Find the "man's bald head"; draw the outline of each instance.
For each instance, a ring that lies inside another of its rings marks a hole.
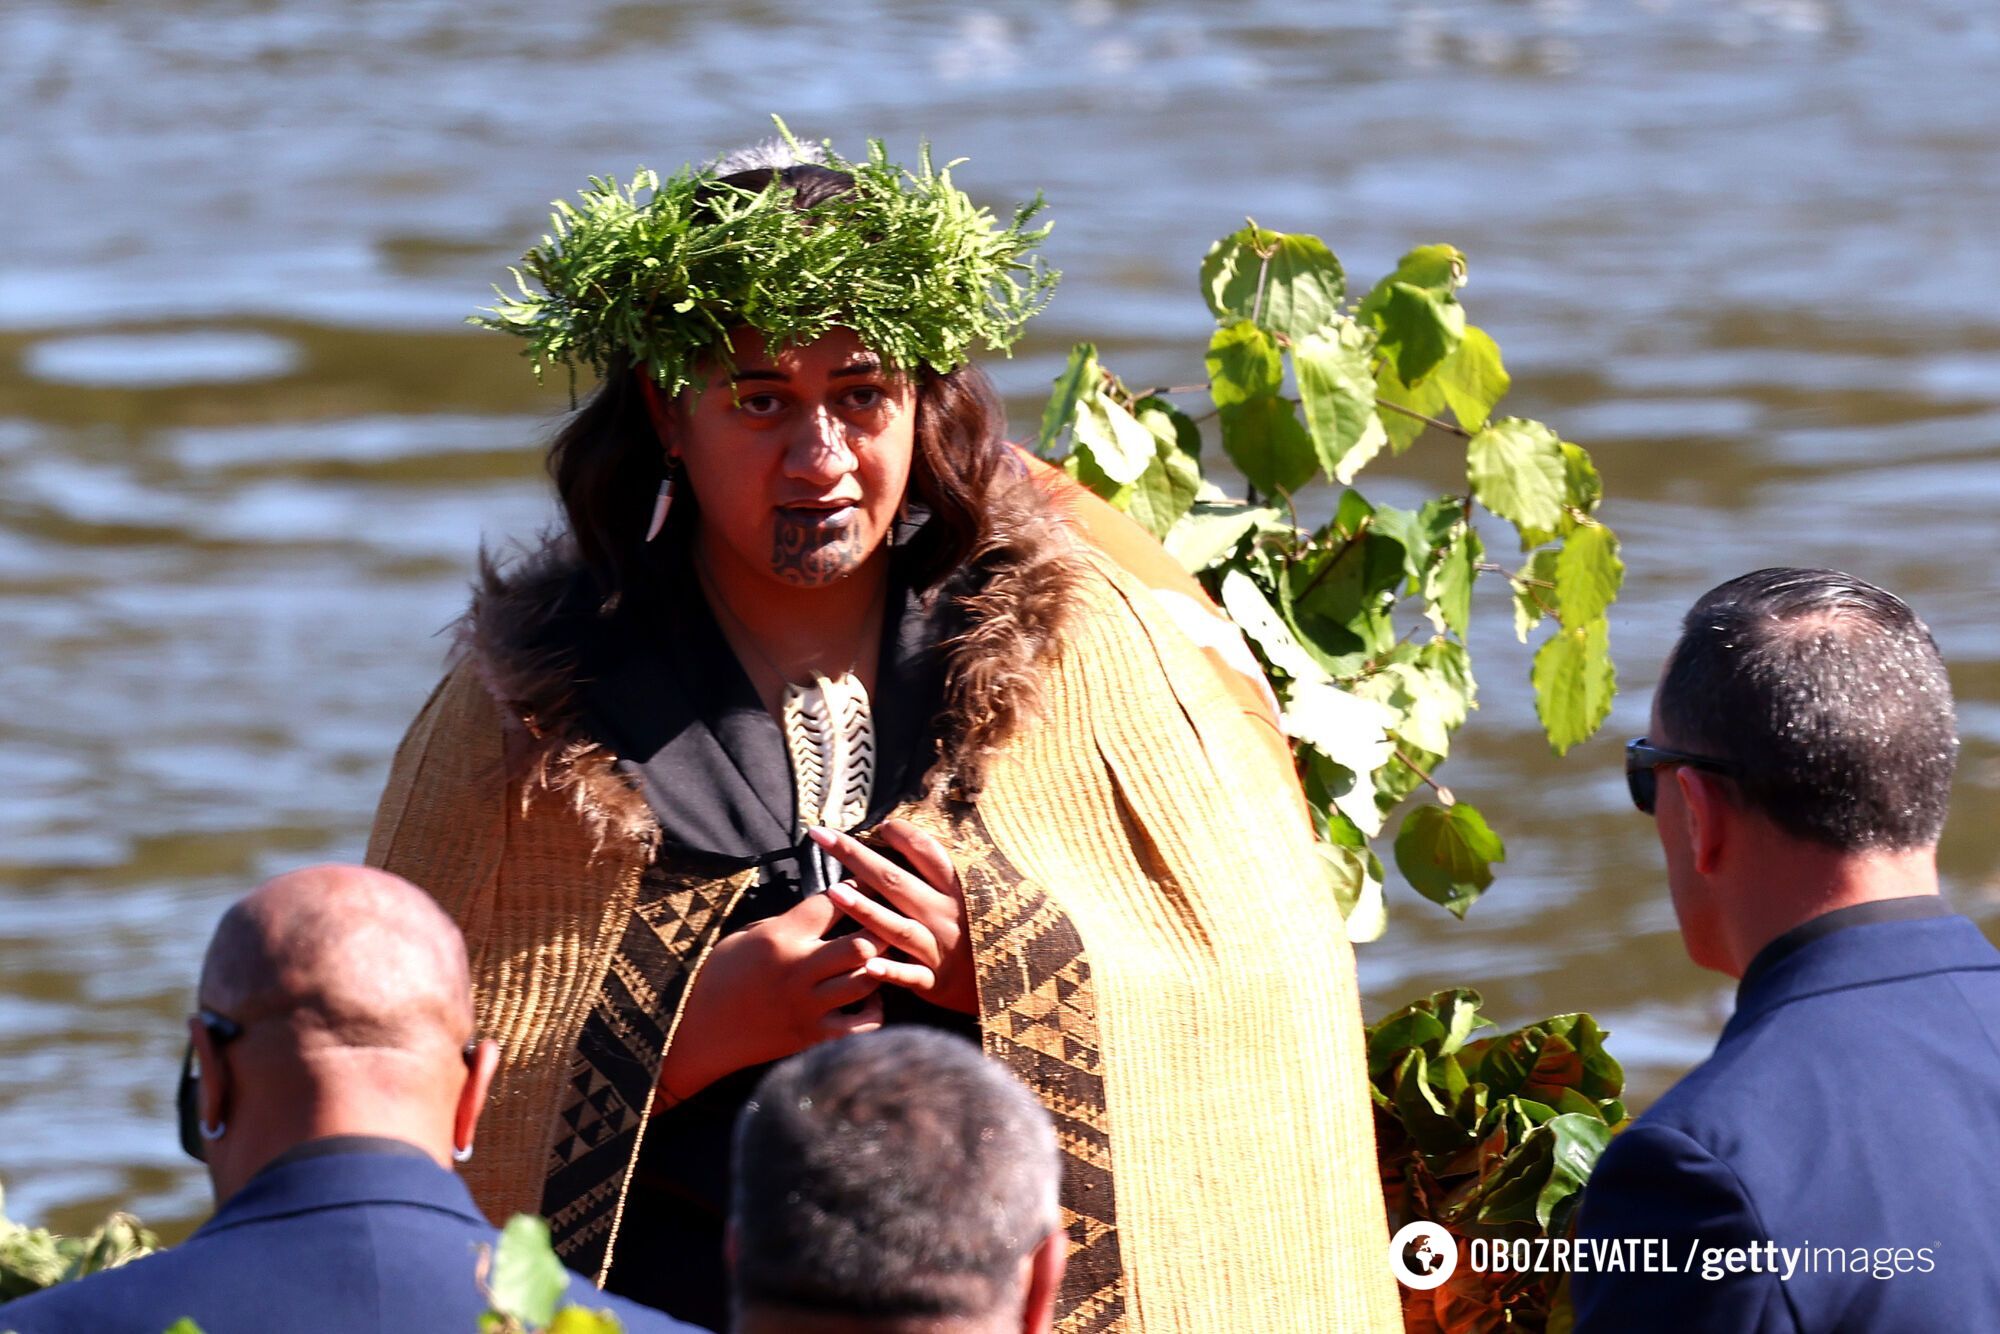
[[[244,1024],[280,1015],[288,1019],[304,1048],[421,1050],[439,1043],[462,1044],[472,1034],[473,1020],[467,960],[460,931],[429,895],[398,876],[363,867],[326,865],[278,875],[231,907],[218,925],[205,958],[200,984],[201,1003]]]

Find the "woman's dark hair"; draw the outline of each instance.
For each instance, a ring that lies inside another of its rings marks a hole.
[[[955,751],[960,785],[976,790],[980,756],[997,744],[1034,705],[1033,670],[1053,648],[1057,614],[1065,600],[1073,567],[1052,554],[1045,504],[1004,441],[1005,412],[986,374],[969,363],[949,372],[915,369],[916,439],[909,486],[930,516],[905,554],[905,574],[917,589],[930,590],[956,571],[1038,576],[1009,609],[1014,621],[973,627],[967,638],[980,640],[979,662],[953,669],[947,751]],[[629,362],[613,366],[549,446],[547,464],[577,550],[608,605],[653,577],[644,533],[667,464],[636,367]],[[815,165],[801,164],[779,169],[759,168],[719,178],[722,184],[756,190],[778,179],[794,189],[793,205],[803,211],[852,187],[848,175]],[[683,485],[674,498],[670,529],[684,534],[698,511],[698,499]]]

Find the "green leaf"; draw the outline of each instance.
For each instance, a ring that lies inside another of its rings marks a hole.
[[[1476,431],[1485,426],[1492,410],[1510,389],[1511,378],[1504,368],[1498,346],[1490,336],[1477,327],[1467,326],[1458,347],[1435,372],[1438,386],[1458,423],[1467,430]]]
[[[1136,482],[1154,461],[1158,451],[1155,437],[1133,414],[1101,388],[1084,396],[1078,406],[1073,427],[1075,451],[1087,454],[1104,476],[1121,486]]]
[[[1623,1066],[1610,1054],[1605,1043],[1607,1035],[1589,1013],[1570,1013],[1551,1017],[1536,1026],[1550,1033],[1551,1039],[1560,1038],[1574,1057],[1562,1065],[1563,1084],[1593,1102],[1612,1101],[1624,1090]],[[1549,1077],[1554,1069],[1545,1062],[1539,1062],[1526,1087],[1532,1094],[1557,1082]]]
[[[1590,520],[1574,528],[1564,542],[1555,562],[1556,601],[1563,623],[1574,625],[1601,618],[1619,593],[1625,568],[1619,557],[1619,542],[1610,529]]]
[[[1469,704],[1467,695],[1458,682],[1420,659],[1416,661],[1386,662],[1354,685],[1355,693],[1388,705],[1400,718],[1392,729],[1396,736],[1425,753],[1440,757],[1449,751],[1450,734],[1465,721]]]
[[[1395,860],[1399,869],[1418,892],[1461,917],[1493,881],[1491,864],[1505,859],[1504,845],[1476,809],[1462,802],[1447,807],[1428,805],[1415,808],[1405,817],[1395,843]]]
[[[1367,855],[1363,850],[1320,842],[1314,845],[1328,869],[1328,886],[1341,913],[1350,940],[1371,940],[1377,937],[1387,922],[1381,911],[1380,884],[1368,874]]]
[[[1263,494],[1291,495],[1310,481],[1319,467],[1310,436],[1299,421],[1290,403],[1273,395],[1220,409],[1222,444],[1245,478]]]
[[[567,1272],[553,1251],[548,1224],[534,1215],[517,1214],[510,1218],[502,1231],[494,1256],[489,1283],[493,1309],[530,1327],[546,1326],[567,1286]]]
[[[1603,493],[1601,479],[1588,453],[1582,447],[1570,442],[1563,442],[1561,446],[1565,465],[1566,487],[1566,501],[1570,507],[1585,514],[1593,513],[1601,502]]]
[[[1362,330],[1350,322],[1342,325],[1335,336],[1313,333],[1296,342],[1291,353],[1306,421],[1321,468],[1344,486],[1389,442],[1375,407],[1376,384],[1370,368],[1370,350]]]
[[[1449,541],[1454,526],[1452,522],[1437,523],[1437,513],[1446,508],[1457,514],[1457,502],[1446,497],[1427,502],[1421,511],[1407,511],[1388,506],[1375,506],[1371,526],[1376,532],[1402,545],[1404,573],[1409,591],[1420,591],[1437,544]]]
[[[1056,451],[1063,432],[1070,426],[1079,403],[1086,395],[1095,391],[1103,380],[1094,345],[1080,342],[1073,347],[1063,370],[1053,381],[1054,389],[1043,411],[1036,449],[1037,454],[1046,459],[1058,458]]]
[[[1478,991],[1468,988],[1455,988],[1435,993],[1429,1001],[1444,1023],[1446,1035],[1439,1048],[1440,1054],[1452,1054],[1462,1049],[1473,1031],[1490,1024],[1479,1012],[1484,1000]]]
[[[1432,244],[1415,248],[1400,257],[1396,270],[1379,281],[1362,303],[1358,314],[1364,319],[1370,319],[1386,298],[1389,288],[1401,283],[1449,295],[1466,281],[1467,267],[1463,253],[1449,244]]]
[[[1467,448],[1469,482],[1475,497],[1490,511],[1520,528],[1553,529],[1561,517],[1565,488],[1564,465],[1558,438],[1545,425],[1510,417],[1490,425],[1474,435]]]
[[[1467,635],[1470,623],[1472,590],[1477,574],[1477,565],[1484,555],[1483,545],[1476,531],[1467,524],[1444,550],[1443,555],[1427,573],[1422,590],[1439,629],[1448,628],[1462,638]]]
[[[1289,627],[1251,575],[1241,569],[1231,568],[1224,573],[1220,588],[1220,599],[1231,620],[1256,644],[1267,662],[1297,682],[1326,681],[1328,675],[1312,655],[1300,645]]]
[[[1153,437],[1155,455],[1127,494],[1126,512],[1156,537],[1163,539],[1193,504],[1202,480],[1199,458],[1200,436],[1193,422],[1162,399],[1150,397],[1136,405],[1136,421]]]
[[[174,1322],[162,1334],[204,1334],[201,1328],[192,1318],[184,1317]]]
[[[1472,1134],[1449,1114],[1446,1102],[1434,1087],[1429,1061],[1421,1047],[1411,1051],[1396,1074],[1392,1100],[1403,1126],[1428,1160],[1444,1159],[1464,1149],[1472,1140]],[[1440,1057],[1440,1064],[1454,1064],[1453,1057]],[[1442,1077],[1435,1082],[1447,1082]]]
[[[1368,1065],[1371,1076],[1378,1076],[1401,1062],[1411,1049],[1442,1042],[1448,1033],[1446,1027],[1435,1014],[1412,1005],[1369,1028],[1367,1034]]]
[[[1252,224],[1213,245],[1201,265],[1201,287],[1211,310],[1221,322],[1249,320],[1270,332],[1296,341],[1334,322],[1345,297],[1345,276],[1336,258],[1317,237],[1271,232]]]
[[[1190,574],[1206,570],[1235,551],[1244,537],[1278,520],[1279,511],[1266,507],[1251,508],[1235,503],[1196,502],[1167,535],[1163,543],[1168,551]]]
[[[1517,640],[1525,645],[1530,631],[1546,616],[1557,611],[1555,598],[1556,564],[1560,552],[1554,549],[1536,551],[1514,577],[1512,585]]]
[[[1206,359],[1211,395],[1220,412],[1224,448],[1249,482],[1262,492],[1290,494],[1309,480],[1318,466],[1311,441],[1288,402],[1278,396],[1284,375],[1278,345],[1267,333],[1246,321],[1221,328],[1212,338]]]
[[[1375,775],[1364,769],[1341,764],[1312,745],[1301,742],[1296,753],[1303,762],[1303,780],[1309,802],[1326,820],[1325,836],[1329,842],[1351,847],[1368,857],[1366,894],[1378,888],[1382,873],[1366,842],[1380,832],[1385,814],[1376,799]]]
[[[1418,383],[1458,349],[1465,331],[1464,309],[1450,295],[1402,282],[1392,283],[1375,314],[1380,350],[1394,362],[1398,376],[1406,385]]]
[[[1394,747],[1387,734],[1399,719],[1394,711],[1377,702],[1356,696],[1329,682],[1304,681],[1293,684],[1281,720],[1286,733],[1311,745],[1323,755],[1357,775],[1368,775],[1387,762]]]
[[[1420,650],[1418,662],[1455,693],[1461,702],[1459,715],[1462,720],[1466,712],[1477,707],[1477,685],[1473,675],[1469,651],[1463,644],[1444,638],[1435,638]]]
[[[1524,548],[1543,544],[1572,531],[1582,519],[1594,513],[1602,498],[1602,484],[1597,472],[1586,451],[1571,442],[1561,442],[1561,450],[1564,462],[1565,484],[1564,511],[1553,529],[1525,528],[1521,532]]]
[[[1133,485],[1129,493],[1126,512],[1157,539],[1163,539],[1193,503],[1202,481],[1199,462],[1162,441],[1154,462]]]
[[[1378,1076],[1400,1062],[1410,1048],[1422,1046],[1430,1056],[1450,1055],[1460,1050],[1473,1031],[1488,1024],[1478,1013],[1483,1000],[1478,992],[1467,987],[1444,990],[1406,1006],[1367,1028],[1368,1061],[1371,1077]]]
[[[1607,623],[1601,618],[1578,625],[1565,625],[1537,651],[1530,674],[1536,695],[1537,711],[1553,749],[1558,755],[1591,736],[1607,717],[1615,691],[1615,670],[1609,654]]]
[[[1377,398],[1380,418],[1395,454],[1401,454],[1426,430],[1426,423],[1388,406],[1392,404],[1427,418],[1439,419],[1447,406],[1443,390],[1435,375],[1414,385],[1406,384],[1396,373],[1393,360],[1384,358],[1376,368]]]
[[[1199,428],[1193,419],[1167,399],[1150,394],[1134,403],[1133,413],[1138,420],[1160,442],[1175,449],[1190,459],[1199,461],[1203,444]]]
[[[1433,773],[1444,757],[1439,754],[1424,751],[1404,737],[1405,744],[1399,748],[1403,753],[1375,773],[1374,782],[1376,804],[1384,816],[1425,783],[1419,768],[1425,773]]]
[[[124,1265],[159,1248],[159,1239],[128,1213],[119,1212],[111,1215],[92,1233],[76,1242],[62,1281],[71,1281]]]
[[[1395,532],[1411,532],[1407,515],[1391,511],[1381,527],[1384,516],[1352,489],[1343,493],[1332,520],[1313,537],[1312,545],[1298,555],[1279,582],[1282,609],[1307,645],[1330,671],[1345,675],[1357,671],[1366,659],[1387,652],[1397,640],[1393,620],[1394,590],[1404,579],[1408,564],[1403,540]]]
[[[1528,1133],[1495,1171],[1475,1213],[1476,1220],[1490,1225],[1533,1222],[1545,1231],[1552,1231],[1558,1220],[1564,1219],[1611,1138],[1611,1128],[1594,1115],[1575,1113],[1550,1117]]]
[[[1079,447],[1072,450],[1062,462],[1062,471],[1079,484],[1123,512],[1129,504],[1132,488],[1130,484],[1119,483],[1107,475],[1099,465],[1092,450],[1086,447]]]

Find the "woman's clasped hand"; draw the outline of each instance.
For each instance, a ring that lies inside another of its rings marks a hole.
[[[970,933],[967,927],[962,884],[944,846],[906,820],[888,820],[879,827],[880,840],[908,863],[910,871],[848,835],[827,829],[810,830],[810,837],[854,874],[856,883],[836,886],[829,892],[838,906],[874,938],[888,944],[921,966],[906,974],[891,972],[892,960],[881,959],[868,966],[886,981],[893,981],[938,1006],[968,1015],[978,1012]]]
[[[784,1058],[817,1043],[882,1027],[881,985],[899,985],[930,1002],[968,1014],[977,1010],[971,953],[959,879],[943,846],[904,820],[881,825],[881,840],[921,872],[915,875],[846,834],[816,828],[811,836],[856,877],[823,894],[808,896],[790,909],[721,938],[693,978],[685,1010],[661,1071],[660,1086],[670,1106],[736,1070]],[[861,930],[829,937],[844,916]]]

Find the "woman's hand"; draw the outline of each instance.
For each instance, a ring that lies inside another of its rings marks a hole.
[[[915,875],[845,834],[817,827],[807,833],[853,874],[858,885],[882,896],[886,905],[846,885],[832,887],[826,897],[860,924],[866,934],[921,966],[923,978],[882,973],[882,980],[901,985],[934,1004],[966,1014],[977,1014],[978,1005],[970,933],[967,928],[962,883],[943,845],[906,821],[892,820],[878,827],[883,842],[906,859]],[[876,962],[891,965],[901,961],[885,959]]]
[[[822,1041],[881,1027],[883,1006],[876,992],[884,981],[918,988],[934,981],[928,968],[882,957],[889,948],[865,931],[827,940],[822,937],[841,919],[841,909],[824,895],[811,895],[781,915],[766,919],[720,940],[697,972],[658,1079],[667,1105],[686,1099],[726,1075],[757,1064],[781,1059]],[[841,1008],[865,1001],[851,1014]]]

